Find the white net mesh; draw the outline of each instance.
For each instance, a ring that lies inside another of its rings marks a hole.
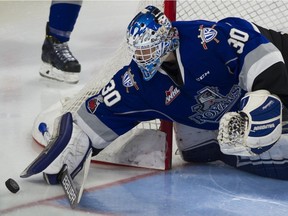
[[[229,0],[207,0],[187,1],[177,0],[177,20],[205,19],[212,20],[218,20],[228,16],[236,16],[244,18],[266,28],[271,28],[279,31],[288,32],[288,24],[287,20],[288,14],[288,1],[271,1],[269,0],[263,1]],[[70,100],[65,103],[64,106],[63,112],[69,111],[73,113],[75,112],[85,99],[95,94],[103,85],[107,83],[112,76],[116,72],[130,61],[127,50],[124,38],[123,41],[113,57],[106,62],[98,74],[76,95]],[[139,3],[138,12],[147,5],[152,4],[163,9],[163,1],[140,1]],[[158,122],[153,124],[152,128],[159,123]],[[140,127],[144,125],[143,123]]]
[[[288,25],[287,20],[288,10],[288,1],[262,0],[254,0],[250,1],[244,0],[209,0],[185,1],[177,0],[177,20],[203,19],[212,20],[216,21],[225,17],[232,16],[240,17],[246,19],[259,25],[267,28],[271,28],[279,31],[288,32]]]

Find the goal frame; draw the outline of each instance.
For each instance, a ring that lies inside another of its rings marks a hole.
[[[160,129],[166,133],[166,140],[167,144],[166,153],[165,166],[165,170],[168,170],[172,168],[172,161],[173,141],[173,123],[169,121],[163,120],[161,120]],[[175,21],[176,19],[176,0],[164,0],[164,12],[170,21]]]

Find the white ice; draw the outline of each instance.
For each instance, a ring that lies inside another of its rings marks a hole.
[[[0,135],[1,139],[0,168],[0,215],[16,216],[35,215],[47,216],[56,215],[148,215],[211,215],[215,216],[234,215],[264,215],[283,216],[288,214],[288,182],[263,178],[241,172],[221,164],[201,165],[181,163],[178,155],[173,157],[177,163],[171,171],[159,171],[144,169],[92,164],[88,178],[84,195],[79,207],[75,210],[71,210],[60,186],[49,186],[44,183],[40,174],[27,179],[22,179],[18,176],[23,170],[43,149],[32,140],[31,130],[34,119],[39,112],[60,99],[68,93],[79,90],[112,54],[116,49],[124,36],[127,24],[134,15],[138,1],[84,1],[75,29],[71,36],[70,47],[74,54],[82,64],[82,70],[79,84],[75,85],[62,84],[45,80],[39,76],[38,72],[40,65],[41,46],[44,38],[45,26],[48,16],[50,1],[0,1]],[[4,183],[9,177],[14,179],[20,184],[20,191],[16,194],[10,193],[6,188]]]

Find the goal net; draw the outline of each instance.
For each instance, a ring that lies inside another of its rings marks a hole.
[[[261,26],[284,32],[288,32],[288,24],[287,20],[288,10],[288,2],[283,1],[267,0],[262,1],[256,0],[194,0],[184,1],[180,0],[148,1],[139,1],[138,11],[135,14],[150,4],[154,5],[162,9],[171,20],[188,20],[199,19],[218,20],[230,16],[235,16],[244,18]],[[170,169],[172,157],[172,123],[159,120],[144,122],[140,124],[134,129],[119,138],[93,159],[94,161],[98,161],[144,167],[159,169]],[[81,104],[89,97],[97,93],[110,79],[119,69],[130,62],[124,38],[123,41],[118,49],[102,68],[80,92],[71,98],[66,98],[39,114],[34,123],[32,133],[34,139],[40,144],[45,145],[44,141],[37,129],[40,122],[46,122],[51,131],[53,129],[53,119],[63,113],[68,112],[75,113]]]

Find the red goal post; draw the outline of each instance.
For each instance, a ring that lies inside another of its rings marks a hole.
[[[166,151],[165,170],[171,169],[172,165],[172,160],[173,142],[173,123],[168,121],[161,120],[161,124],[160,129],[164,131],[166,134],[167,147]],[[171,20],[169,21],[175,21],[176,19],[176,0],[165,0],[164,3],[164,12],[166,16]]]

